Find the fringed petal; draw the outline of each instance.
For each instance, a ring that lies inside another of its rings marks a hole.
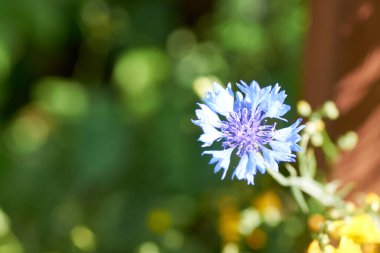
[[[210,160],[209,164],[212,164],[217,163],[214,170],[215,173],[219,172],[223,167],[224,171],[224,172],[222,176],[222,179],[224,179],[230,163],[230,159],[232,152],[234,149],[235,148],[231,148],[227,149],[219,151],[204,151],[201,155],[208,154],[212,155],[212,159]]]

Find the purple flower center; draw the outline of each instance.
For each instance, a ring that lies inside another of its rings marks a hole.
[[[251,151],[259,151],[259,145],[266,145],[272,140],[273,132],[275,129],[275,124],[266,124],[266,121],[261,119],[262,114],[258,112],[252,113],[253,111],[244,107],[236,112],[232,112],[226,119],[226,121],[222,121],[221,131],[225,136],[222,145],[225,149],[226,148],[238,147],[237,154],[240,157]]]

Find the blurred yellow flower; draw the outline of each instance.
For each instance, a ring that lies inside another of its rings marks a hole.
[[[340,237],[340,232],[342,227],[346,226],[346,225],[345,221],[341,220],[337,220],[335,221],[327,221],[327,230],[330,236],[336,239],[339,239]]]
[[[263,248],[266,245],[267,241],[267,236],[265,232],[263,230],[259,229],[256,229],[246,238],[247,244],[251,249],[255,250]]]
[[[239,246],[237,244],[233,243],[229,243],[225,245],[222,251],[222,253],[239,253]]]
[[[267,191],[255,199],[253,205],[259,212],[263,217],[265,221],[266,222],[271,225],[276,225],[281,219],[282,204],[280,199],[277,194],[272,191]]]
[[[360,245],[356,243],[352,240],[346,237],[342,237],[340,241],[338,249],[334,252],[339,253],[362,253],[363,251],[361,249]]]
[[[306,252],[307,253],[363,253],[363,252],[359,244],[356,243],[352,240],[347,237],[342,237],[339,243],[339,244],[338,248],[336,248],[330,244],[326,245],[323,249],[321,248],[318,241],[314,239],[310,244]]]
[[[332,234],[336,237],[347,237],[357,243],[362,244],[380,243],[380,230],[376,226],[373,220],[370,215],[366,214],[355,215],[352,219],[345,221],[338,221],[334,222],[335,226],[333,228]]]
[[[225,207],[221,209],[221,213],[219,221],[219,233],[222,239],[226,242],[237,242],[240,240],[239,225],[239,213],[238,211],[235,207],[231,206],[229,207]]]
[[[331,245],[327,245],[325,248],[323,253],[337,253],[336,248]],[[345,252],[348,253],[350,252]]]
[[[362,246],[363,253],[379,253],[380,251],[380,245],[378,244],[379,245],[371,244],[366,244]]]
[[[321,249],[318,241],[314,239],[309,245],[308,250],[307,248],[307,253],[322,253],[322,250]]]
[[[308,226],[311,231],[315,232],[319,232],[325,221],[325,219],[322,215],[318,214],[313,214],[313,215],[309,217],[308,222]]]
[[[281,201],[277,194],[272,191],[269,191],[265,192],[257,198],[255,199],[254,204],[255,208],[260,212],[263,213],[267,211],[269,209],[273,208],[277,209],[281,209],[282,205],[281,206]]]
[[[318,241],[314,239],[310,244],[306,252],[307,253],[336,253],[336,249],[331,245],[326,245],[323,251],[320,246]]]

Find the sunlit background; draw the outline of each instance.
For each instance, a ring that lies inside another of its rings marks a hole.
[[[201,157],[200,143],[196,141],[201,131],[191,123],[197,102],[214,80],[222,83],[257,80],[263,86],[279,82],[288,94],[287,103],[293,106],[300,96],[301,70],[302,57],[309,20],[306,2],[299,0],[209,0],[205,1],[177,0],[115,0],[111,1],[93,0],[1,0],[0,5],[0,216],[0,253],[42,252],[51,253],[80,252],[194,253],[282,252],[286,253],[303,252],[310,239],[305,233],[306,222],[289,196],[267,176],[259,176],[254,187],[230,179],[220,180],[221,175],[214,175],[206,157]],[[296,118],[293,111],[288,118]]]

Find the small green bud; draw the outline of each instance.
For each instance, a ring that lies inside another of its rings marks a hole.
[[[300,115],[306,117],[310,116],[310,115],[312,112],[311,105],[310,107],[309,103],[304,100],[300,100],[299,102],[298,100],[297,106],[297,110]]]
[[[328,101],[323,105],[322,110],[323,114],[328,118],[332,120],[334,120],[338,118],[339,116],[339,111],[336,105],[333,101]]]
[[[353,150],[357,144],[358,140],[358,136],[355,132],[351,131],[350,131],[339,137],[339,139],[337,141],[337,145],[338,145],[340,149],[347,151]]]
[[[311,134],[315,134],[314,133],[323,131],[325,128],[325,123],[320,119],[316,119],[311,121],[310,121],[305,124],[305,131]]]

